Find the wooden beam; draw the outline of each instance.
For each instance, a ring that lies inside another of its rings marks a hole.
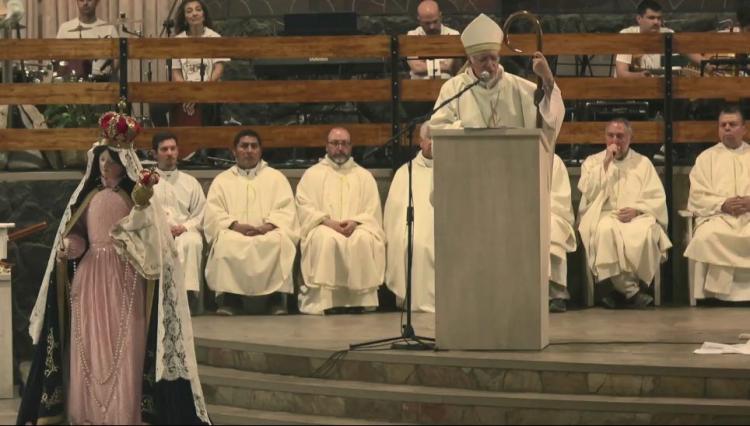
[[[405,102],[435,102],[439,95],[441,87],[445,82],[445,80],[431,79],[425,80],[403,80],[401,83],[401,100]]]
[[[548,34],[544,36],[543,42],[545,55],[586,55],[622,53],[629,54],[660,53],[664,51],[663,37],[658,34],[567,34]],[[418,36],[399,36],[400,55],[404,57],[464,57],[465,53],[459,36],[436,36],[432,37]],[[524,53],[517,53],[509,49],[506,45],[502,45],[501,56],[531,55],[536,49],[536,36],[529,34],[512,34],[510,38],[513,47],[520,49]]]
[[[19,104],[47,105],[52,104],[113,104],[118,102],[119,98],[118,85],[113,83],[66,83],[44,84],[22,83],[12,83],[8,84],[0,84],[0,105]]]
[[[20,40],[14,39],[0,39],[0,60],[45,60],[56,59],[63,60],[101,58],[115,58],[119,56],[118,39],[24,39]]]
[[[311,103],[334,102],[387,102],[391,100],[390,80],[323,80],[293,81],[236,81],[226,82],[134,83],[129,84],[131,102],[191,102],[254,103]]]
[[[260,134],[265,148],[322,147],[330,129],[338,124],[319,125],[216,127],[174,127],[168,129],[178,136],[183,156],[199,148],[230,148],[234,135],[241,129],[251,128]],[[88,150],[99,137],[99,130],[95,128],[79,129],[0,129],[0,151],[13,151],[35,149],[44,151],[53,150]],[[605,122],[564,122],[557,144],[561,145],[572,144],[603,144]],[[717,124],[713,121],[684,121],[675,123],[675,143],[713,142],[717,140]],[[372,124],[339,124],[350,130],[354,144],[360,146],[379,146],[391,136],[390,123],[374,123]],[[654,121],[646,122],[631,122],[634,130],[634,143],[663,143],[663,123]],[[156,132],[167,129],[159,128],[148,128],[136,139],[136,147],[140,149],[150,149],[151,139]]]
[[[743,32],[735,33],[675,33],[673,37],[673,50],[677,53],[697,53],[697,52],[709,54],[714,53],[730,53],[745,52],[750,44],[750,33]]]
[[[181,83],[132,83],[130,85],[130,102],[161,102],[268,103],[368,102],[388,102],[390,98],[390,82],[385,80],[311,80],[307,81],[242,81],[199,83],[195,82]],[[11,104],[112,104],[118,101],[118,86],[113,83],[80,83],[34,84],[15,83],[11,84],[0,84],[0,105]],[[657,78],[641,79],[620,79],[595,77],[575,78],[557,78],[565,100],[660,100],[663,95],[663,79]],[[731,99],[750,96],[750,87],[742,77],[707,77],[701,78],[679,77],[675,80],[675,99]],[[402,85],[402,100],[408,102],[433,102],[437,99],[444,80],[403,80]]]
[[[425,58],[436,57],[465,57],[466,55],[459,36],[413,36],[401,35],[399,38],[399,54],[403,57],[421,57]]]
[[[168,130],[176,134],[180,142],[182,156],[201,148],[229,148],[236,133],[243,129],[253,129],[260,134],[264,148],[324,147],[328,132],[335,126],[343,126],[351,132],[353,143],[358,146],[378,146],[390,137],[391,125],[383,122],[373,124],[333,124],[319,125],[273,126],[180,127],[164,128],[147,128],[136,138],[136,148],[141,149],[150,149],[152,136],[159,131]],[[101,134],[97,128],[76,128],[74,129],[0,129],[0,151],[13,151],[35,149],[43,151],[56,150],[88,150]]]
[[[650,53],[663,53],[664,49],[663,35],[657,34],[617,34],[568,33],[564,34],[548,34],[544,36],[544,55],[576,55],[629,54],[639,55]],[[535,43],[526,42],[528,46],[524,50],[532,54],[528,49],[535,48]],[[519,36],[514,35],[510,37],[512,43],[516,43],[514,39]]]
[[[603,100],[628,100],[659,99],[663,98],[663,80],[658,78],[638,79],[621,79],[596,77],[574,78],[556,78],[562,92],[563,99],[568,100],[598,99]],[[433,102],[437,99],[440,89],[445,82],[444,80],[403,80],[402,85],[402,100],[410,102]],[[727,94],[733,90],[728,84],[725,88]]]
[[[175,127],[168,129],[178,136],[181,152],[183,156],[202,148],[231,148],[233,139],[237,132],[244,129],[253,129],[261,136],[263,148],[324,148],[328,133],[333,126],[342,126],[350,130],[354,146],[377,146],[385,142],[390,136],[390,124],[338,124],[283,126],[245,126],[192,128],[188,127]],[[151,139],[154,133],[163,129],[147,129],[137,140],[138,146],[150,145]]]
[[[604,138],[605,122],[565,122],[557,141],[558,144],[605,144]],[[702,143],[718,141],[718,127],[716,121],[681,121],[674,123],[674,137],[675,143]],[[664,140],[664,123],[656,121],[646,121],[642,122],[631,122],[633,130],[633,143],[661,144]],[[750,132],[750,122],[747,128]]]
[[[684,77],[675,79],[675,98],[684,99],[737,99],[750,97],[750,86],[746,77],[707,77],[697,78]]]
[[[211,55],[215,57],[271,59],[276,58],[327,58],[331,59],[364,58],[384,58],[389,56],[390,41],[388,36],[324,36],[320,37],[234,37],[198,39],[163,39],[149,38],[129,40],[129,56],[134,59],[189,57],[199,55]],[[630,54],[663,53],[663,34],[610,34],[568,33],[563,34],[545,34],[544,39],[544,51],[546,55],[585,55],[625,53]],[[4,40],[0,41],[0,60],[37,59],[70,59],[113,58],[118,56],[118,43],[116,39],[42,39]],[[750,42],[750,33],[675,33],[674,38],[674,51],[682,53],[742,52]],[[465,57],[459,36],[437,36],[433,37],[399,36],[400,54],[404,57],[414,56],[425,57]],[[535,36],[531,34],[511,34],[511,43],[528,55],[536,49]],[[504,46],[502,55],[518,55]]]
[[[629,79],[605,78],[595,77],[583,78],[557,78],[557,82],[562,92],[563,100],[584,100],[588,99],[605,100],[637,100],[662,99],[664,95],[663,79],[659,78]]]
[[[234,37],[189,39],[185,38],[158,39],[150,38],[129,40],[129,54],[131,59],[172,58],[199,57],[270,59],[326,58],[331,59],[373,58],[385,58],[390,56],[390,38],[386,36],[322,36],[320,37]]]
[[[14,151],[34,149],[42,151],[65,150],[82,150],[91,148],[92,144],[96,141],[101,132],[96,128],[84,128],[62,129],[54,128],[56,129],[0,129],[0,150],[5,151]]]
[[[606,122],[565,122],[557,139],[557,144],[563,145],[572,144],[605,144],[604,134]],[[630,122],[633,129],[633,143],[649,143],[651,144],[663,142],[663,123],[655,122]]]

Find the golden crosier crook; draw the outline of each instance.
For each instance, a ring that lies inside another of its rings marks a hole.
[[[516,19],[524,18],[531,21],[535,28],[537,36],[537,51],[542,52],[543,48],[543,33],[540,21],[537,15],[534,14],[525,10],[521,10],[510,15],[506,20],[503,27],[504,38],[503,43],[508,46],[511,50],[517,53],[523,53],[523,51],[510,45],[510,26]]]
[[[536,51],[543,52],[543,33],[541,23],[537,15],[525,10],[521,10],[510,15],[506,20],[503,26],[504,39],[502,43],[515,53],[524,53],[523,51],[514,47],[510,43],[510,27],[513,22],[522,18],[528,20],[533,24],[536,35],[536,43],[537,41]],[[536,127],[542,130],[543,122],[541,113],[539,106],[545,94],[541,77],[537,75],[536,78],[537,86],[534,95],[534,103],[536,107]],[[545,142],[545,144],[550,155],[550,166],[548,176],[548,188],[551,188],[552,173],[554,161],[555,140]]]
[[[536,47],[536,51],[543,52],[543,33],[540,21],[537,15],[534,14],[525,10],[521,10],[510,15],[506,20],[503,26],[504,39],[501,43],[506,45],[511,50],[516,53],[524,53],[523,51],[514,47],[510,43],[510,27],[512,23],[521,18],[528,20],[533,24],[536,35],[537,46]],[[534,103],[537,107],[537,127],[541,129],[541,116],[538,109],[539,104],[543,98],[544,94],[543,90],[541,77],[537,76],[537,88],[534,97]]]

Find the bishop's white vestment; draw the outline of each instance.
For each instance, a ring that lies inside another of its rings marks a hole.
[[[159,198],[160,203],[164,212],[166,221],[169,226],[182,225],[188,230],[175,238],[175,247],[178,253],[178,260],[182,266],[180,270],[183,276],[175,278],[184,280],[186,290],[200,292],[204,273],[202,223],[206,199],[202,187],[196,178],[178,170],[166,171],[158,170],[161,177],[160,181],[154,188],[154,195]]]
[[[691,183],[688,207],[697,217],[695,233],[685,252],[685,256],[696,262],[695,269],[694,294],[696,298],[710,297],[730,301],[750,301],[750,214],[746,213],[736,218],[721,211],[722,204],[729,198],[739,196],[750,197],[750,145],[744,142],[739,148],[733,150],[720,143],[708,149],[699,155],[690,174]]]
[[[429,124],[431,129],[490,128],[511,127],[532,129],[536,127],[536,108],[534,101],[535,84],[523,78],[506,72],[500,67],[500,79],[493,87],[485,88],[482,84],[475,86],[456,100],[450,102],[431,117]],[[548,146],[555,141],[563,123],[565,109],[559,87],[555,84],[550,93],[546,93],[539,106],[542,118],[544,143]],[[469,85],[478,80],[469,66],[466,71],[452,78],[443,84],[438,98],[435,104],[436,107]]]
[[[672,246],[665,231],[668,220],[664,188],[654,167],[648,159],[630,148],[624,159],[612,161],[605,172],[604,165],[605,151],[590,156],[583,162],[578,187],[582,194],[579,210],[579,230],[586,252],[588,266],[599,281],[626,273],[650,285],[661,262],[666,260],[667,250]],[[621,222],[617,217],[617,211],[627,207],[636,209],[643,213],[628,223]],[[637,284],[632,292],[637,292]]]
[[[334,307],[374,307],[378,305],[377,289],[384,282],[385,266],[385,237],[382,225],[381,203],[376,181],[370,172],[356,164],[351,158],[341,166],[326,157],[306,171],[298,185],[296,198],[301,231],[301,267],[304,283],[300,290],[299,305],[301,313],[321,314],[327,309]],[[338,221],[352,220],[360,224],[349,238],[322,224],[327,218]]]
[[[208,286],[218,293],[228,293],[246,296],[262,296],[276,292],[293,293],[293,264],[296,254],[296,247],[299,237],[294,199],[290,184],[282,173],[268,166],[265,161],[260,161],[254,169],[243,170],[235,165],[217,176],[209,189],[204,224],[206,238],[211,247],[206,266],[206,278]],[[275,225],[275,229],[263,235],[246,236],[228,228],[235,222],[256,227],[269,223]]]
[[[412,163],[414,214],[412,285],[412,311],[435,312],[435,277],[434,254],[434,209],[429,198],[433,175],[432,170],[432,159],[425,158],[420,150]],[[394,292],[400,304],[406,298],[407,252],[407,241],[408,235],[406,217],[409,183],[408,164],[404,164],[397,170],[392,181],[384,209],[384,226],[387,242],[387,256],[386,283],[389,289]]]

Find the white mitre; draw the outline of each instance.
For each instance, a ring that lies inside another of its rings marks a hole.
[[[480,14],[465,28],[461,36],[461,41],[468,56],[484,52],[492,52],[496,53],[500,51],[504,35],[500,26],[493,20],[484,14]]]

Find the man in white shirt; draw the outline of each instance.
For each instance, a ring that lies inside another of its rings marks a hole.
[[[418,4],[417,17],[419,24],[417,28],[408,32],[407,35],[412,36],[458,35],[459,32],[442,24],[442,14],[436,1],[430,0],[425,0]],[[444,58],[423,59],[413,58],[407,61],[410,68],[410,73],[411,79],[430,79],[434,78],[445,79],[451,78],[455,73],[460,65],[460,61],[456,59]]]
[[[105,21],[97,17],[96,10],[100,0],[76,0],[78,11],[78,17],[60,24],[56,38],[61,39],[80,39],[119,38],[119,35],[114,25],[109,24]],[[115,63],[113,59],[95,59],[91,64],[90,72],[96,79],[108,80],[115,69]],[[79,75],[79,77],[87,77],[84,75]]]
[[[722,110],[718,124],[719,143],[700,154],[690,174],[691,183],[688,208],[697,216],[695,234],[685,252],[685,256],[695,261],[694,292],[696,299],[711,298],[727,301],[750,301],[750,146],[744,139],[746,132],[745,121],[739,107],[729,107]]]
[[[649,70],[660,70],[662,67],[660,54],[645,54],[635,57],[631,54],[618,54],[615,58],[615,77],[622,78],[632,78],[647,77],[651,75]],[[638,25],[629,27],[620,31],[621,34],[642,33],[640,34],[653,33],[673,33],[674,31],[663,26],[662,6],[654,0],[644,0],[638,5],[636,19]],[[699,65],[703,57],[699,54],[688,54],[686,55],[693,64]]]
[[[177,169],[179,151],[177,137],[170,132],[161,132],[154,135],[152,139],[153,154],[157,161],[159,171],[161,178],[159,182],[154,188],[154,192],[164,210],[166,221],[174,238],[179,260],[182,266],[180,271],[181,279],[189,293],[192,310],[196,313],[200,313],[202,303],[195,303],[194,300],[203,300],[200,293],[203,289],[203,246],[202,223],[206,199],[202,187],[196,178]]]

